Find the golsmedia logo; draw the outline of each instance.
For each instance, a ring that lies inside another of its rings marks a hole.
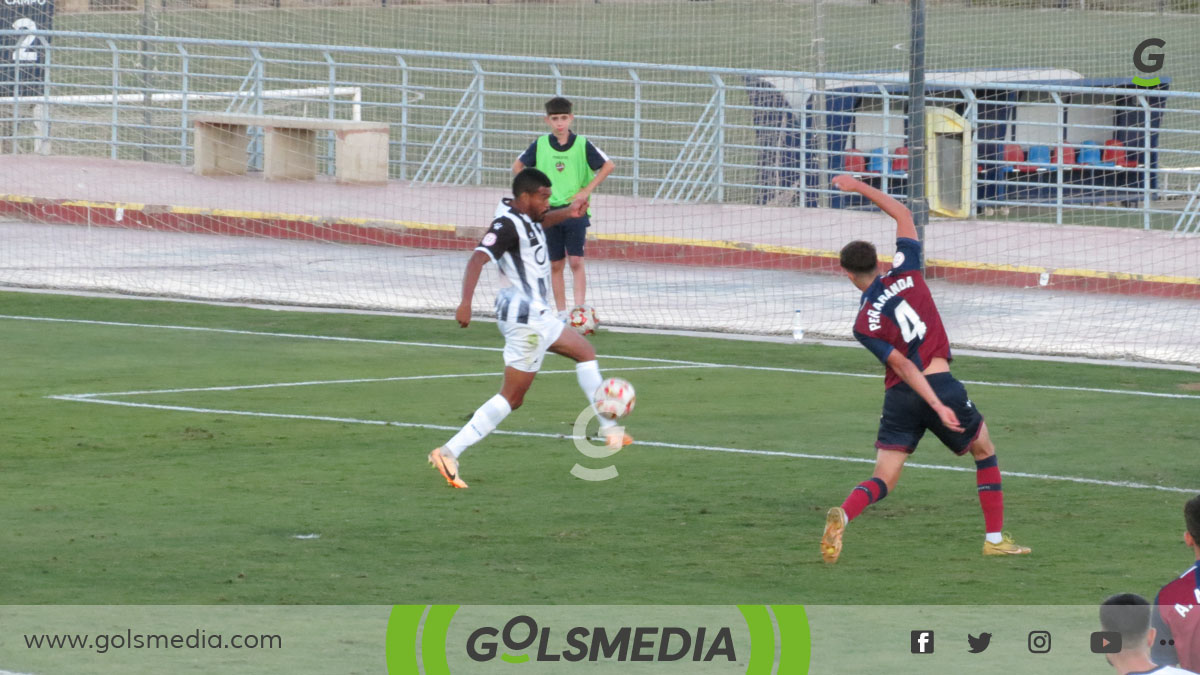
[[[1158,38],[1149,38],[1140,42],[1133,52],[1133,61],[1135,68],[1144,73],[1156,73],[1164,67],[1165,61],[1165,54],[1161,52],[1146,52],[1152,47],[1159,49],[1165,48],[1165,40]],[[1161,81],[1158,77],[1146,78],[1135,76],[1131,78],[1133,84],[1142,87],[1154,87],[1159,85]]]
[[[642,672],[638,667],[682,673],[696,672],[754,675],[807,675],[810,659],[809,623],[802,605],[680,606],[512,606],[400,605],[393,607],[387,629],[387,668],[389,674],[460,675],[518,673],[525,675],[572,673]]]
[[[550,627],[539,628],[535,619],[527,615],[518,615],[507,622],[502,629],[488,626],[478,628],[470,634],[466,644],[466,654],[475,662],[486,662],[495,659],[502,645],[505,649],[499,658],[508,663],[524,663],[530,660],[529,654],[520,654],[537,643],[536,658],[537,662],[572,662],[605,660],[641,662],[670,662],[685,659],[708,662],[718,659],[735,662],[736,655],[730,626],[717,627],[715,636],[709,637],[706,627],[698,627],[693,630],[681,627],[623,626],[613,631],[603,626],[575,626],[567,630],[565,637],[566,649],[559,652],[550,646],[556,643]]]

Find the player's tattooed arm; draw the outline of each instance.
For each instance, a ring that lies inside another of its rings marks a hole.
[[[455,318],[461,327],[467,327],[471,319],[472,298],[483,268],[491,259],[488,254],[477,249],[468,261],[463,281],[461,300],[455,314]]]
[[[936,413],[947,428],[953,431],[960,432],[964,430],[953,410],[941,402],[921,371],[913,362],[897,350],[892,350],[887,359],[887,365],[927,403]]]
[[[834,177],[831,183],[833,187],[843,191],[857,193],[868,199],[896,221],[897,227],[897,238],[917,239],[917,234],[910,210],[891,196],[863,182],[848,175],[843,174]]]

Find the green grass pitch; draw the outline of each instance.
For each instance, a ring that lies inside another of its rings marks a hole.
[[[1191,560],[1182,543],[1181,504],[1199,489],[1196,373],[971,357],[956,359],[955,369],[988,419],[1006,473],[1007,528],[1035,551],[1022,559],[986,559],[980,556],[982,521],[971,473],[909,466],[897,491],[850,526],[841,563],[826,567],[817,552],[824,511],[867,475],[883,387],[879,364],[863,349],[602,332],[594,338],[604,371],[634,381],[640,396],[628,428],[640,442],[604,461],[585,457],[564,437],[583,404],[569,361],[551,355],[521,409],[462,459],[470,490],[450,490],[424,458],[499,387],[501,338],[491,322],[460,329],[450,320],[263,310],[193,304],[2,293],[0,334],[7,356],[0,392],[4,441],[0,451],[0,503],[9,524],[0,530],[5,575],[0,604],[374,604],[395,602],[528,603],[1091,604],[1116,591],[1152,594]],[[911,461],[927,466],[973,468],[928,438]],[[583,482],[569,473],[576,463],[594,469],[611,462],[620,476],[605,482]],[[48,398],[83,394],[140,407]],[[1184,489],[1178,492],[1108,484],[1123,482]]]

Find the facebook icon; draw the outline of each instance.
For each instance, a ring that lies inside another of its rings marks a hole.
[[[930,654],[934,652],[934,631],[927,631],[915,630],[911,632],[910,642],[911,652],[914,654]]]

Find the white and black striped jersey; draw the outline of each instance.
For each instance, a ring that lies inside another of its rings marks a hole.
[[[541,225],[511,207],[511,199],[505,197],[497,207],[494,219],[475,250],[486,252],[512,286],[499,294],[496,303],[498,320],[516,323],[527,323],[531,314],[535,316],[551,311],[549,300],[551,269],[543,231]]]

